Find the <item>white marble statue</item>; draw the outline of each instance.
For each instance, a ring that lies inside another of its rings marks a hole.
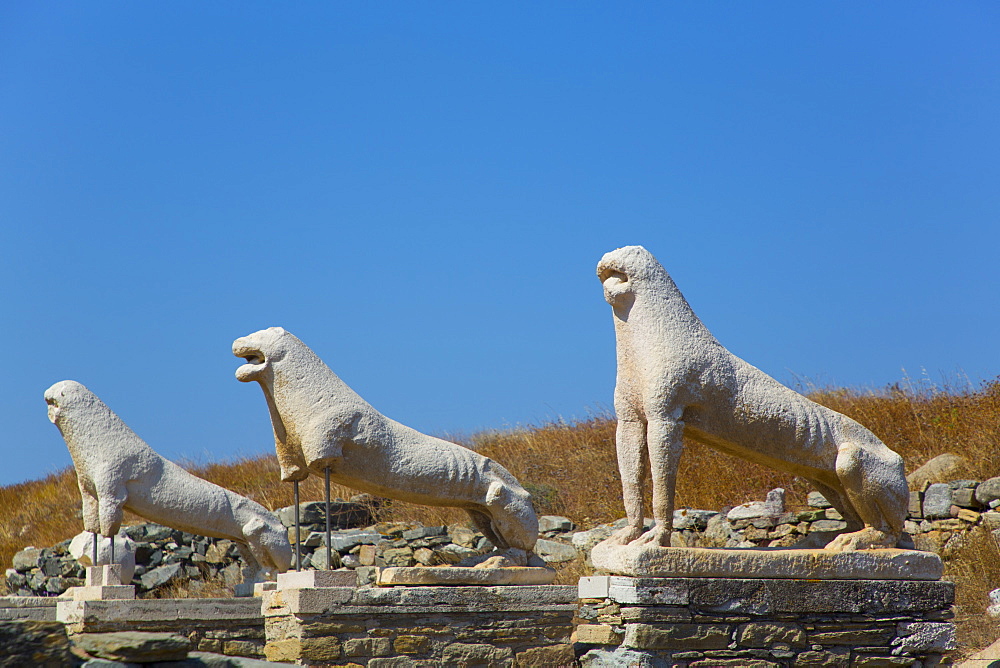
[[[68,380],[54,384],[45,393],[49,418],[60,430],[72,456],[81,492],[84,530],[108,537],[117,535],[125,509],[156,523],[195,534],[232,540],[239,546],[248,566],[244,578],[255,580],[288,570],[292,552],[285,528],[275,515],[256,502],[198,477],[159,455],[124,423],[118,415],[82,384]]]
[[[616,441],[628,525],[612,538],[614,542],[669,546],[676,477],[683,435],[724,452],[809,479],[856,530],[837,537],[826,549],[840,551],[896,546],[907,513],[908,491],[902,459],[862,425],[789,389],[724,348],[699,320],[663,267],[642,246],[630,246],[607,253],[598,264],[597,273],[614,316],[618,367],[614,401],[618,422]],[[654,528],[644,532],[642,492],[647,474],[652,477]]]
[[[528,492],[498,463],[462,446],[423,434],[384,416],[351,390],[312,350],[286,330],[274,326],[234,341],[233,354],[248,361],[235,372],[239,381],[260,383],[269,408],[283,481],[303,480],[312,472],[323,477],[325,468],[329,466],[332,481],[373,494],[427,505],[465,508],[478,528],[499,551],[479,567],[525,566],[537,539],[537,518]]]

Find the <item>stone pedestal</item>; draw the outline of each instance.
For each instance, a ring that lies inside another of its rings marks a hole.
[[[302,571],[290,571],[278,574],[275,589],[300,589],[334,587],[356,587],[358,579],[357,573],[353,570],[306,570]]]
[[[266,638],[265,655],[268,660],[313,666],[390,666],[397,668],[448,665],[507,666],[551,666],[572,665],[575,659],[571,643],[572,621],[577,608],[577,587],[544,585],[540,586],[433,586],[286,588],[263,592],[262,604]]]
[[[824,550],[666,548],[647,545],[614,545],[606,540],[592,550],[594,567],[620,574],[582,578],[579,585],[580,607],[576,632],[577,652],[584,667],[637,665],[646,666],[776,668],[780,666],[841,666],[845,667],[935,666],[954,645],[955,629],[951,620],[955,584],[941,581],[942,565],[936,554],[910,550],[874,550],[838,553]]]
[[[75,601],[126,600],[135,600],[135,586],[122,583],[122,567],[119,563],[99,566],[86,567],[85,587],[71,587],[65,595]]]
[[[950,621],[955,585],[941,581],[872,580],[825,580],[778,578],[727,578],[598,576],[582,580],[579,588],[580,602],[575,638],[582,667],[644,666],[776,668],[780,666],[853,666],[875,667],[936,665],[947,651],[954,648],[954,626]]]

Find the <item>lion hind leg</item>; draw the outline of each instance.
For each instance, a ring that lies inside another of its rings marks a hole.
[[[237,547],[245,562],[242,569],[243,583],[254,583],[265,580],[267,569],[263,567],[254,547],[248,543],[236,542]]]
[[[291,548],[288,549],[288,560],[281,559],[280,550],[273,549],[281,546],[268,544],[271,531],[266,523],[258,517],[254,517],[240,528],[246,542],[239,548],[247,563],[244,573],[244,582],[256,582],[268,579],[278,572],[283,572],[288,569],[291,558]]]
[[[839,536],[825,548],[834,551],[847,551],[895,546],[902,532],[907,507],[908,493],[901,457],[886,448],[887,456],[853,442],[847,442],[839,445],[836,463],[836,471],[847,498],[865,525],[861,530]]]
[[[476,527],[495,547],[505,549],[510,546],[494,531],[492,521],[487,514],[479,510],[466,509]]]
[[[528,550],[511,545],[497,529],[495,521],[483,511],[467,509],[477,527],[496,548],[493,552],[478,558],[479,562],[474,564],[474,568],[484,569],[492,568],[523,566],[527,565],[529,559]]]
[[[816,488],[841,515],[847,523],[850,530],[855,531],[861,529],[865,524],[851,503],[842,487],[838,489],[815,480],[809,480]]]

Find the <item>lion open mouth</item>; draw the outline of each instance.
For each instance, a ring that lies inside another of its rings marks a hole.
[[[627,274],[612,267],[606,266],[599,269],[598,276],[606,291],[614,291],[628,283],[629,279]]]
[[[265,356],[260,350],[248,347],[239,346],[241,347],[234,346],[234,355],[245,359],[247,363],[239,367],[236,371],[236,378],[243,382],[250,382],[258,379],[260,375],[267,367],[267,361]]]

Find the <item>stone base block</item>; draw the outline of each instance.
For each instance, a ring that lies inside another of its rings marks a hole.
[[[554,581],[556,574],[554,569],[542,567],[515,567],[482,569],[459,567],[388,567],[378,569],[376,574],[378,586],[389,586],[408,585],[412,586],[455,585],[548,585]]]
[[[698,667],[733,666],[768,668],[782,666],[897,666],[936,665],[955,645],[955,625],[951,622],[954,585],[948,582],[893,580],[823,580],[756,578],[640,578],[606,575],[606,582],[595,576],[580,584],[581,599],[575,636],[580,664],[585,667],[637,665],[657,665]]]
[[[293,589],[339,587],[356,587],[358,582],[357,573],[353,570],[306,570],[304,571],[290,571],[278,574],[277,579],[277,589]]]
[[[119,563],[86,568],[85,584],[87,587],[110,586],[115,586],[128,585],[122,581],[122,567]]]
[[[617,574],[638,577],[773,578],[781,579],[798,578],[833,580],[939,580],[943,572],[943,563],[935,553],[912,550],[888,549],[837,552],[822,550],[775,548],[727,549],[719,548],[680,548],[643,545],[619,545],[604,541],[593,548],[591,558],[595,568]]]
[[[75,601],[125,600],[135,600],[135,587],[131,585],[98,585],[94,586],[72,587],[63,595]]]
[[[262,582],[254,583],[253,590],[253,596],[258,598],[262,597],[265,591],[275,591],[277,588],[277,583],[272,581]]]

